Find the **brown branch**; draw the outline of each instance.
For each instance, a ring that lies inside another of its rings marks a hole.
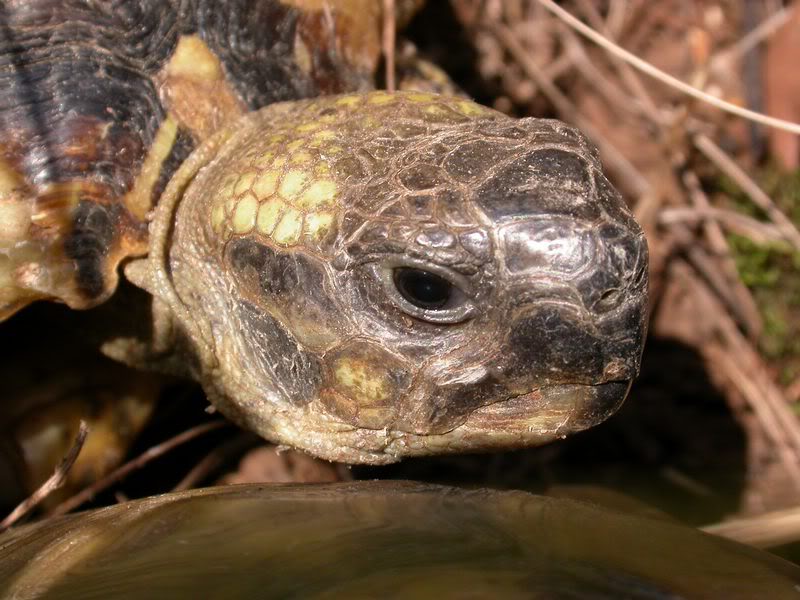
[[[125,477],[132,472],[143,467],[148,463],[177,447],[189,441],[206,433],[229,425],[228,421],[216,421],[199,425],[183,432],[147,450],[142,454],[121,466],[72,497],[67,499],[50,511],[50,516],[65,514],[79,507],[86,502],[91,500],[99,493]]]
[[[800,508],[796,507],[789,509],[770,512],[755,517],[734,519],[701,527],[706,532],[759,548],[765,549],[800,541]]]
[[[635,69],[615,55],[607,52],[606,54],[624,84],[633,95],[634,102],[612,103],[614,107],[622,106],[633,112],[639,117],[645,117],[648,126],[657,132],[657,137],[664,139],[668,136],[665,126],[666,120],[648,92],[639,75]],[[645,229],[649,230],[654,222],[663,202],[663,196],[653,190],[651,193],[643,194],[638,197],[634,209],[635,216]],[[599,28],[610,39],[614,39],[618,34],[611,34],[593,4],[585,0],[579,2],[584,13],[591,23]],[[574,32],[569,28],[565,28],[563,36],[570,38],[573,42],[572,46],[581,48],[580,52],[589,59],[587,54]],[[592,79],[591,73],[584,69],[580,72],[593,84],[598,85]],[[581,70],[582,64],[576,64],[577,69]],[[648,11],[646,15],[650,14],[656,11]],[[544,9],[543,4],[536,4]],[[621,21],[618,26],[622,26]]]
[[[230,440],[221,444],[215,448],[193,466],[172,490],[174,492],[189,490],[205,479],[234,455],[239,454],[256,445],[262,439],[251,433],[243,432]]]
[[[750,198],[753,202],[766,213],[768,217],[782,233],[786,241],[792,244],[796,250],[800,250],[800,232],[794,224],[780,209],[773,201],[740,166],[727,155],[721,148],[705,135],[701,133],[697,133],[692,136],[692,140],[696,148],[701,152],[719,169],[736,183]]]
[[[385,62],[385,77],[386,89],[390,92],[394,92],[396,88],[395,54],[396,40],[396,19],[395,0],[383,0],[383,26],[382,37],[383,51]]]
[[[638,100],[631,101],[629,93],[612,84],[611,80],[592,62],[579,38],[570,30],[565,28],[562,32],[562,37],[566,52],[570,56],[575,67],[591,86],[604,96],[608,105],[616,110],[623,110],[637,117],[646,116]]]
[[[702,350],[709,360],[718,366],[744,399],[754,414],[762,432],[773,445],[786,473],[800,490],[800,425],[780,389],[770,377],[761,357],[753,346],[741,333],[729,315],[720,305],[720,299],[709,290],[691,272],[687,265],[681,263],[673,266],[690,282],[700,310],[714,319],[713,325],[722,344],[710,344]]]
[[[698,283],[706,286],[724,306],[727,312],[734,316],[737,321],[747,328],[750,317],[739,304],[738,296],[734,291],[730,280],[723,272],[718,262],[703,245],[698,244],[695,235],[686,225],[676,224],[668,230],[674,239],[674,248],[679,248],[700,279]],[[756,312],[756,326],[760,326],[760,316]]]
[[[793,133],[800,133],[800,124],[767,115],[750,110],[717,97],[702,90],[656,67],[650,63],[618,45],[597,31],[588,26],[552,0],[536,0],[553,14],[580,33],[600,46],[609,53],[621,58],[642,72],[664,84],[678,90],[687,95],[726,112],[765,125]]]
[[[711,61],[711,69],[722,70],[724,66],[729,65],[742,57],[771,36],[792,17],[794,10],[800,10],[800,8],[782,7],[771,15],[744,36],[736,40],[731,46],[720,51]]]
[[[796,377],[793,381],[786,389],[785,393],[788,400],[795,403],[800,401],[800,377]]]
[[[83,447],[89,431],[87,424],[81,419],[78,432],[68,452],[57,466],[52,476],[47,479],[39,488],[13,510],[0,524],[0,531],[7,529],[32,510],[54,491],[62,487],[68,474],[78,457]]]
[[[619,37],[623,29],[629,8],[627,0],[610,0],[609,7],[604,24],[604,30],[611,39],[615,39]]]
[[[739,321],[746,331],[751,339],[757,339],[763,330],[763,324],[758,307],[748,288],[741,281],[736,263],[727,240],[718,223],[712,220],[707,220],[703,222],[704,234],[712,253],[715,257],[719,272],[719,278],[726,290],[726,298],[730,296],[729,308],[733,314],[737,315]],[[693,170],[685,169],[682,178],[692,204],[699,209],[708,209],[711,205],[700,184],[699,178]]]
[[[637,99],[642,111],[650,120],[652,124],[659,125],[661,121],[661,116],[658,109],[638,75],[632,67],[615,55],[607,53],[607,55],[620,75],[623,82]],[[593,3],[586,0],[578,0],[579,7],[594,28],[611,40],[615,41],[599,14]]]
[[[690,207],[668,207],[661,210],[658,216],[658,224],[668,228],[676,224],[681,223],[694,227],[707,220],[713,220],[726,230],[746,238],[757,244],[785,243],[784,237],[773,224],[762,222],[736,211],[710,206],[706,208]]]

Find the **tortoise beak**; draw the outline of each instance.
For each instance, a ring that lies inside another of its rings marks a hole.
[[[500,446],[513,448],[548,442],[597,425],[615,413],[624,401],[630,389],[632,380],[622,380],[593,385],[570,384],[550,386],[483,407],[469,416],[462,426],[449,434],[463,442],[468,441],[475,449],[493,450]]]
[[[474,413],[473,417],[465,422],[466,429],[485,427],[497,431],[520,431],[531,426],[534,420],[542,427],[541,433],[551,432],[555,438],[591,427],[608,418],[622,405],[631,387],[632,378],[593,385],[571,384],[546,386],[534,391],[483,407]]]
[[[450,430],[439,433],[402,433],[383,446],[382,457],[368,457],[369,462],[389,462],[391,457],[453,453],[462,451],[477,452],[515,449],[544,444],[596,425],[612,415],[623,402],[631,386],[631,379],[593,385],[571,384],[545,386],[534,391],[490,404],[473,411],[459,424]]]

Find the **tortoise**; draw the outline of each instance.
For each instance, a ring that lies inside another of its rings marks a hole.
[[[410,482],[365,481],[333,484],[225,486],[157,496],[19,527],[0,535],[0,586],[12,598],[139,598],[145,589],[149,598],[201,597],[208,598],[460,598],[637,599],[716,598],[737,599],[797,597],[800,567],[771,554],[699,531],[647,510],[626,511],[572,499],[543,497],[520,491],[470,490]]]
[[[103,353],[130,366],[190,376],[201,383],[211,403],[232,420],[270,440],[335,462],[384,464],[412,455],[511,448],[543,443],[600,423],[620,406],[639,368],[646,327],[647,247],[642,230],[603,173],[596,148],[577,130],[556,120],[512,118],[459,96],[412,90],[391,93],[375,89],[380,53],[381,4],[370,0],[134,0],[104,1],[6,0],[0,9],[0,137],[0,312],[5,319],[35,300],[55,300],[75,309],[90,309],[122,294],[147,298],[146,319],[119,316],[119,329],[104,336]],[[402,23],[422,2],[397,2]],[[121,278],[149,293],[135,295]]]

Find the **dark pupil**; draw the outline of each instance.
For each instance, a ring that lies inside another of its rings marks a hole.
[[[452,290],[452,285],[442,277],[426,271],[410,268],[396,268],[394,272],[394,281],[398,290],[407,301],[420,308],[427,309],[439,309],[445,306],[450,298]]]

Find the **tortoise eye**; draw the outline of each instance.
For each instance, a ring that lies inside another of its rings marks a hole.
[[[428,271],[414,268],[401,267],[393,269],[393,280],[397,289],[404,299],[413,305],[424,310],[440,310],[446,307],[453,296],[454,286],[444,278]]]
[[[435,324],[456,324],[464,321],[475,315],[476,307],[468,291],[470,287],[463,277],[447,268],[436,266],[429,268],[423,264],[407,264],[374,266],[376,276],[382,283],[387,295],[400,310],[415,318]]]

